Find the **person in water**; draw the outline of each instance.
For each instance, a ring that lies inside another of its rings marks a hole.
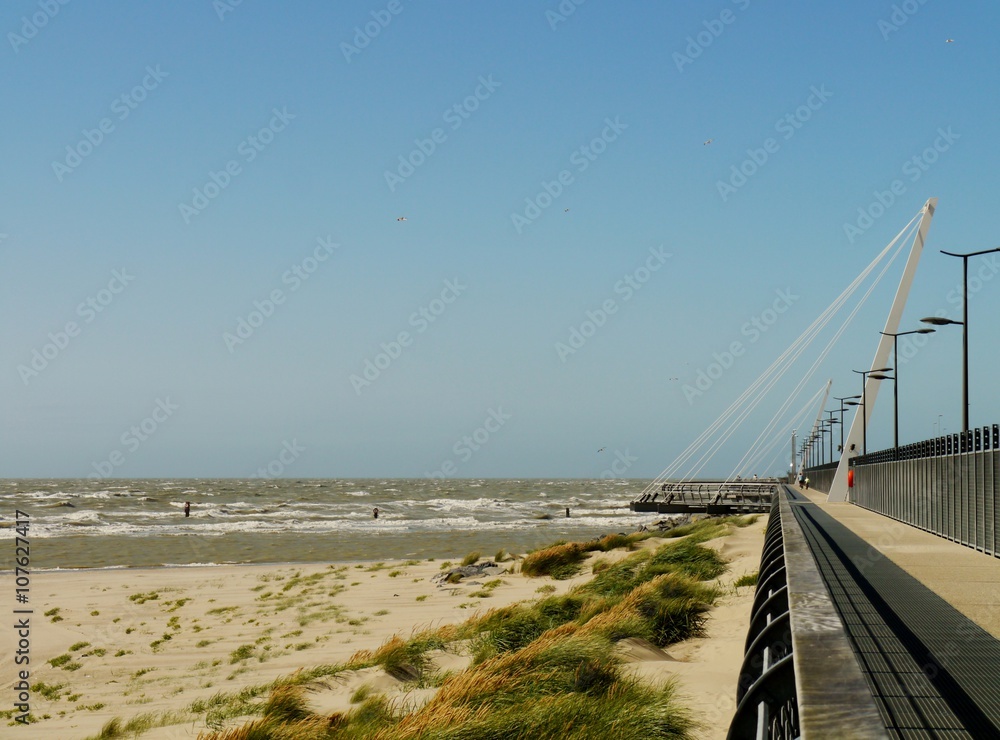
[[[190,516],[191,502],[187,501],[186,501],[184,505],[184,514],[187,519]]]
[[[379,511],[378,507],[374,507],[373,510],[373,519],[377,519],[379,515]]]

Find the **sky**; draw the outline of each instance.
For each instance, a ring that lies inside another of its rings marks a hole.
[[[840,3],[523,1],[463,4],[407,1],[108,3],[12,0],[0,7],[0,75],[5,101],[0,218],[0,477],[653,477],[720,415],[934,196],[939,202],[900,331],[918,328],[923,315],[960,316],[961,261],[937,251],[979,251],[1000,245],[987,217],[996,210],[1000,63],[997,3],[846,0]],[[961,427],[961,329],[944,326],[899,367],[900,442],[907,443]],[[998,363],[999,262],[976,257],[970,263],[971,424],[1000,422],[993,370]],[[861,393],[857,369],[869,368],[904,261],[898,259],[792,405],[797,411],[829,378],[833,397]],[[729,474],[808,369],[823,345],[818,341],[713,456],[703,473]],[[869,427],[869,450],[892,445],[892,395],[882,393]],[[760,474],[788,468],[786,455],[761,463]]]

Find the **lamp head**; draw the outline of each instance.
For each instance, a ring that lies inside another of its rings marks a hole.
[[[963,322],[937,316],[921,318],[921,322],[937,326],[952,325],[961,325]]]

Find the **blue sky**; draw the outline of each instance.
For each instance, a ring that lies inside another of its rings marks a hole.
[[[293,477],[425,476],[597,477],[613,469],[630,477],[654,476],[746,388],[932,196],[941,199],[901,330],[940,309],[955,311],[961,264],[936,250],[974,251],[998,246],[994,229],[998,60],[996,3],[845,2],[818,7],[748,1],[610,3],[241,2],[59,4],[7,2],[0,11],[0,62],[6,106],[0,218],[1,476],[246,476],[262,470]],[[947,326],[901,368],[899,437],[905,442],[960,428],[961,330]],[[986,277],[970,303],[972,424],[1000,421],[990,370],[996,367],[1000,286],[993,263],[972,263]],[[838,397],[859,392],[856,370],[869,364],[902,267],[900,259],[810,384],[796,408],[829,377]],[[820,348],[816,346],[720,451],[705,472],[728,473]],[[736,340],[746,350],[707,391],[692,399],[682,390]],[[892,444],[891,394],[874,411],[868,448]],[[754,340],[742,330],[783,292],[792,306]],[[870,225],[858,219],[896,180],[898,195]],[[565,349],[589,320],[595,330],[571,352]]]

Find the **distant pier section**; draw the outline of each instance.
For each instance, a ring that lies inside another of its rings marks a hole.
[[[770,478],[753,481],[741,480],[709,480],[665,481],[652,491],[648,491],[630,503],[630,510],[639,513],[677,514],[702,513],[722,515],[752,513],[767,513],[770,509],[773,496],[777,494],[782,481]]]

